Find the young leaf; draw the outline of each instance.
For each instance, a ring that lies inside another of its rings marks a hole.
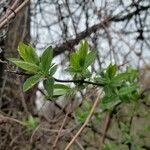
[[[68,85],[60,84],[55,84],[54,87],[55,89],[59,89],[70,90],[70,87],[66,86]]]
[[[90,78],[92,75],[92,73],[87,69],[82,73],[83,77],[88,78]]]
[[[24,121],[24,123],[30,131],[31,130],[32,130],[36,128],[38,124],[38,122],[37,118],[33,118],[32,116],[29,116],[27,120]]]
[[[81,67],[79,63],[80,63],[80,56],[76,53],[72,53],[70,57],[70,63],[73,69],[75,70],[79,70],[80,68]]]
[[[39,66],[35,65],[35,64],[23,61],[19,59],[11,58],[8,59],[8,60],[15,64],[17,66],[26,71],[30,73],[36,73],[40,70]]]
[[[84,123],[89,113],[89,111],[82,111],[81,108],[77,108],[75,112],[77,121],[80,123]]]
[[[49,75],[52,76],[54,75],[57,69],[57,65],[53,65],[50,69],[49,71]]]
[[[62,89],[54,89],[54,95],[53,93],[54,97],[63,95],[67,93],[69,91]]]
[[[43,53],[41,57],[41,64],[42,70],[46,73],[48,73],[49,69],[50,69],[53,56],[53,50],[51,46],[50,46],[47,48],[46,49]]]
[[[101,77],[96,77],[95,79],[96,83],[103,84],[104,85],[109,83],[110,82],[106,79]]]
[[[81,68],[77,69],[75,69],[71,66],[70,66],[64,70],[72,74],[79,73],[83,70]]]
[[[128,79],[131,83],[132,82],[136,79],[138,75],[138,71],[129,67],[128,67],[126,72],[129,73]]]
[[[24,82],[23,87],[23,91],[25,92],[29,90],[30,89],[41,80],[45,77],[41,74],[37,74],[35,75],[30,77]]]
[[[130,75],[130,73],[126,72],[122,72],[124,73],[121,73],[116,76],[112,78],[112,82],[115,83],[121,83],[119,82],[123,81],[127,80]]]
[[[43,84],[45,89],[48,95],[48,96],[52,97],[53,95],[54,83],[54,79],[53,78],[49,78],[45,80],[44,79]]]
[[[110,96],[111,95],[115,95],[115,88],[111,85],[107,84],[109,85],[106,85],[103,87],[105,94]]]
[[[79,51],[79,55],[81,59],[85,60],[86,54],[87,56],[88,49],[88,45],[87,41],[82,41],[80,44]]]
[[[115,65],[110,64],[107,68],[106,73],[109,78],[110,78],[114,77],[117,71],[117,65],[113,64]]]
[[[37,53],[36,53],[34,48],[30,45],[29,46],[23,43],[20,43],[18,46],[18,50],[19,54],[24,61],[36,64],[38,65],[39,63],[39,59]]]
[[[102,103],[105,104],[111,102],[113,102],[119,99],[117,96],[112,94],[113,95],[105,95],[102,100]]]
[[[117,146],[118,147],[119,146],[113,143],[107,143],[109,144],[105,144],[102,150],[118,150]]]
[[[96,57],[96,55],[97,55],[95,50],[93,51],[92,51],[89,53],[88,54],[86,57],[85,62],[84,68],[86,69],[92,64]]]
[[[124,95],[126,95],[131,94],[134,90],[135,92],[138,87],[138,85],[136,84],[132,84],[132,85],[124,87],[122,87],[119,91],[119,96]]]
[[[70,88],[68,86],[61,84],[55,84],[54,87],[54,96],[60,96],[65,94],[69,92]]]

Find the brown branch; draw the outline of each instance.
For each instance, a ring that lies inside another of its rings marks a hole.
[[[110,23],[114,21],[115,22],[124,21],[132,18],[133,16],[142,11],[148,10],[150,7],[150,5],[146,6],[142,6],[138,9],[136,9],[136,10],[121,17],[119,17],[120,13],[119,15],[111,16],[106,17],[103,21],[95,25],[94,25],[87,30],[85,30],[77,34],[76,38],[72,39],[69,40],[61,44],[56,46],[54,49],[54,56],[58,55],[64,52],[64,51],[73,49],[73,47],[79,43],[82,39],[84,39],[89,36],[93,33],[97,31],[105,26],[107,27]],[[9,21],[14,17],[14,13],[11,13],[8,17],[1,22],[0,23],[0,29]],[[31,0],[27,0],[25,1],[18,7],[13,11],[16,13],[16,14]]]
[[[81,127],[76,134],[69,143],[66,147],[65,150],[68,150],[77,138],[81,133],[86,126],[90,120],[95,109],[100,99],[100,94],[99,94],[96,99],[94,103],[88,116],[86,119],[86,120],[82,126]]]
[[[107,27],[110,23],[114,21],[115,22],[123,21],[127,20],[131,18],[138,13],[142,11],[148,10],[150,8],[149,4],[148,6],[142,6],[138,9],[128,14],[121,17],[118,16],[120,15],[113,16],[109,16],[106,18],[101,22],[95,25],[94,25],[87,30],[85,30],[77,34],[76,38],[72,39],[69,40],[61,44],[56,46],[54,49],[54,56],[58,55],[64,52],[64,51],[73,49],[73,47],[79,43],[82,39],[84,39],[89,36],[93,33],[97,32],[97,31],[105,26]],[[0,22],[0,29],[9,21],[7,20],[11,20],[14,16],[14,13],[12,13],[4,20],[2,21],[4,22]],[[25,1],[18,7],[13,11],[16,13],[16,14],[31,0],[27,0]]]
[[[103,29],[104,25],[106,27],[112,22],[119,22],[131,19],[133,16],[142,11],[148,10],[150,7],[150,5],[146,6],[142,6],[138,9],[121,17],[118,16],[120,16],[120,12],[119,15],[111,16],[109,16],[106,18],[101,22],[95,25],[94,25],[87,30],[87,29],[77,34],[76,38],[72,39],[69,40],[61,44],[56,46],[54,49],[54,56],[58,55],[62,53],[67,50],[72,50],[74,46],[78,44],[82,39],[84,39],[89,36],[93,33],[97,32],[98,30]]]
[[[15,7],[17,7],[20,0],[16,0],[10,8],[9,7],[7,11],[6,9],[6,13],[0,20],[0,22],[5,21],[3,20],[7,19],[7,17],[13,12],[11,11],[17,8]]]
[[[112,112],[109,112],[106,116],[105,122],[104,123],[104,127],[103,132],[104,130],[103,134],[100,144],[100,148],[102,149],[105,139],[108,128],[109,128],[111,116]]]
[[[103,28],[104,25],[108,24],[109,21],[110,23],[110,19],[108,18],[103,21],[95,25],[94,25],[87,30],[85,30],[77,34],[77,36],[73,39],[71,39],[65,42],[60,45],[56,46],[54,49],[54,56],[58,55],[62,53],[67,50],[72,50],[74,46],[78,44],[82,39],[84,39],[89,36],[93,33],[102,28]]]
[[[53,147],[54,148],[55,148],[59,138],[61,134],[66,121],[69,113],[69,111],[71,107],[71,106],[70,104],[69,109],[66,114],[64,119],[60,128],[57,136],[54,142]]]
[[[9,17],[7,17],[3,20],[2,21],[1,23],[0,21],[0,29],[4,27],[7,23],[9,21],[14,17],[14,15],[18,13],[23,9],[21,8],[23,8],[28,4],[30,0],[25,0],[23,3],[14,10],[12,9],[10,9],[14,11],[12,13],[7,16]],[[14,14],[14,13],[15,13],[15,14]]]
[[[66,83],[75,83],[88,84],[100,86],[104,86],[103,85],[102,83],[98,83],[90,81],[82,80],[62,80],[55,78],[53,79],[57,82]],[[22,72],[18,71],[6,70],[5,69],[6,72],[13,73],[19,75],[27,76],[31,76],[32,75]]]
[[[150,5],[146,5],[148,6],[140,6],[140,8],[139,8],[134,11],[130,13],[128,13],[128,14],[121,17],[119,17],[120,14],[113,17],[112,18],[111,20],[115,22],[118,22],[126,20],[130,20],[133,16],[138,14],[139,12],[148,10],[150,7]]]
[[[20,125],[25,126],[25,125],[26,124],[21,121],[14,118],[9,117],[1,115],[0,116],[0,123],[10,122],[14,122],[20,124]]]

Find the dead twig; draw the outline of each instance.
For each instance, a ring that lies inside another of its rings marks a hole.
[[[69,143],[66,147],[65,150],[68,150],[77,138],[81,133],[86,126],[90,120],[95,109],[100,99],[100,94],[99,94],[96,99],[94,103],[88,116],[86,119],[86,120],[82,126],[81,127],[76,134]]]
[[[70,103],[69,109],[66,114],[64,119],[60,128],[57,136],[54,142],[53,147],[54,148],[55,148],[59,138],[61,134],[65,123],[67,119],[68,115],[70,111],[69,111],[71,107],[71,105]]]
[[[104,143],[106,135],[106,133],[108,130],[110,123],[110,117],[112,112],[109,112],[106,116],[106,118],[104,123],[104,127],[103,131],[104,131],[100,144],[100,148],[101,150]]]
[[[12,10],[16,9],[16,8],[18,5],[20,0],[18,0],[14,1],[14,2],[10,8],[8,6],[8,10],[6,10],[6,15],[5,15],[0,19],[0,23],[1,22],[7,18],[12,12]]]
[[[28,4],[30,0],[25,0],[23,3],[14,10],[13,9],[13,13],[9,14],[8,17],[1,21],[3,22],[0,22],[0,29],[3,28],[3,25],[4,27],[6,23],[7,25],[7,22],[11,20],[14,16],[15,15],[23,8]],[[12,9],[11,8],[11,10],[12,10]]]
[[[25,123],[16,119],[9,117],[5,117],[7,116],[0,115],[0,123],[3,122],[1,123],[5,122],[9,122],[10,121],[15,122],[23,126],[25,126]]]

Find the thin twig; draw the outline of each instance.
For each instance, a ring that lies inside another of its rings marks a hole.
[[[86,150],[84,148],[78,140],[76,139],[75,141],[78,146],[81,150]],[[73,139],[73,134],[71,132],[70,134]]]
[[[100,99],[100,95],[99,93],[94,103],[88,116],[86,119],[86,120],[82,126],[81,127],[76,134],[69,143],[66,147],[65,150],[68,150],[77,138],[81,133],[86,126],[90,120],[95,109]]]
[[[101,86],[104,84],[102,84],[89,81],[81,80],[62,80],[54,78],[55,81],[58,82],[62,82],[71,83],[69,82],[77,83],[81,83],[84,84],[82,83],[95,85]]]
[[[15,12],[12,13],[5,19],[1,22],[0,23],[0,29],[6,24],[8,24],[6,23],[14,17],[14,15],[16,14],[23,8],[28,4],[30,0],[25,0],[23,3],[14,10],[13,11]],[[15,13],[15,14],[14,14],[14,13]]]
[[[38,130],[40,128],[41,124],[39,124],[34,130],[32,133],[30,140],[31,145],[33,142],[33,138],[35,134]]]
[[[58,134],[54,142],[53,147],[54,148],[55,148],[61,133],[62,133],[63,128],[66,121],[69,113],[71,111],[68,110],[63,121],[58,133]],[[71,104],[70,103],[69,110],[71,108]]]
[[[9,117],[1,115],[0,116],[0,122],[4,122],[11,121],[15,122],[23,126],[25,126],[25,123],[21,121],[14,118]]]
[[[103,132],[104,130],[103,134],[100,144],[100,149],[102,149],[105,139],[107,130],[108,130],[110,123],[110,117],[112,112],[109,112],[106,116],[105,122],[104,123],[104,127]]]
[[[18,5],[20,0],[18,0],[14,1],[14,2],[10,8],[8,6],[8,12],[6,9],[6,15],[5,15],[0,19],[0,23],[1,22],[9,16],[7,15],[9,15],[13,12],[10,10],[12,10],[16,9],[17,5]]]
[[[83,79],[84,80],[62,80],[55,78],[53,79],[57,82],[68,83],[77,83],[86,84],[90,84],[95,85],[102,86],[104,85],[100,83],[96,83],[91,81],[87,81]],[[6,70],[4,70],[10,73],[18,74],[19,75],[30,76],[32,76],[28,74],[23,72],[18,71]]]

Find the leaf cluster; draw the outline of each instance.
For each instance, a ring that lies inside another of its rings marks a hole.
[[[70,55],[70,64],[68,68],[65,70],[67,71],[72,74],[73,74],[73,79],[76,80],[83,80],[90,77],[91,75],[91,73],[88,68],[94,61],[96,57],[96,55],[97,55],[95,50],[89,51],[89,46],[87,42],[88,41],[81,41],[80,44],[79,48],[74,52]]]
[[[27,45],[23,43],[20,43],[18,47],[18,51],[20,56],[20,59],[12,58],[7,59],[10,61],[20,68],[26,73],[29,74],[30,77],[24,82],[23,87],[23,91],[25,92],[32,88],[34,85],[41,81],[43,81],[44,88],[46,92],[47,98],[51,98],[53,96],[57,96],[65,93],[70,88],[66,86],[59,84],[54,85],[54,80],[53,76],[55,73],[57,69],[57,64],[56,66],[53,62],[52,64],[53,54],[53,50],[51,46],[47,47],[44,51],[42,55],[39,57],[36,52],[36,51],[31,45]]]
[[[137,81],[137,77],[138,73],[137,70],[135,70],[131,68],[130,67],[126,69],[127,70],[119,74],[119,71],[116,64],[110,64],[108,67],[98,74],[95,78],[95,82],[96,82],[103,85],[103,89],[105,93],[105,96],[104,96],[102,101],[104,105],[105,104],[108,103],[112,101],[121,101],[126,102],[130,100],[137,100],[139,96],[138,86]]]
[[[93,63],[96,58],[97,54],[95,50],[90,51],[87,41],[81,41],[77,50],[70,55],[70,62],[68,68],[65,70],[70,73],[73,79],[72,81],[77,88],[77,90],[81,90],[86,88],[88,84],[96,84],[102,88],[105,94],[102,100],[102,103],[105,108],[113,106],[121,102],[127,102],[132,100],[136,101],[139,97],[139,94],[137,80],[138,71],[129,67],[123,72],[120,72],[116,64],[111,64],[106,68],[101,69],[94,78],[91,77],[92,73],[89,68]],[[69,85],[57,83],[61,80],[55,80],[54,75],[57,70],[57,65],[52,63],[53,55],[53,48],[50,46],[46,48],[41,56],[38,56],[36,51],[31,45],[27,45],[22,43],[20,43],[18,47],[18,51],[20,56],[20,59],[13,58],[7,59],[20,68],[26,73],[30,76],[23,84],[23,91],[27,91],[33,87],[36,84],[41,81],[43,81],[44,90],[47,99],[51,99],[65,94],[72,90],[74,90],[68,86]],[[81,118],[81,123],[86,114],[86,113],[78,116]],[[60,81],[63,82],[63,80]],[[77,113],[80,114],[82,113]]]

